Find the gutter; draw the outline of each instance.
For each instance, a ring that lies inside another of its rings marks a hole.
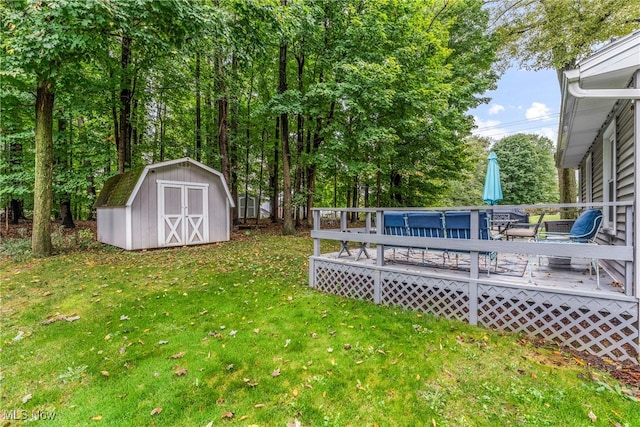
[[[581,99],[586,98],[609,99],[625,99],[640,100],[640,89],[633,89],[629,88],[625,89],[583,89],[580,85],[580,73],[579,69],[565,71],[565,75],[567,79],[567,87],[568,91],[573,97]]]

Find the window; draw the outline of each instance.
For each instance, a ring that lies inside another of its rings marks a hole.
[[[603,202],[616,202],[616,121],[614,119],[604,132],[603,139]],[[603,223],[604,227],[609,233],[614,234],[616,230],[616,208],[613,206],[604,208]]]

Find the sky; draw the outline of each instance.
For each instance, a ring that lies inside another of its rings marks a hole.
[[[548,137],[555,145],[557,140],[558,125],[560,106],[560,91],[556,70],[529,71],[510,68],[505,72],[497,83],[497,89],[483,94],[491,99],[488,104],[484,104],[469,112],[474,117],[477,128],[472,132],[476,135],[488,137],[496,141],[504,137],[518,133],[536,134]]]

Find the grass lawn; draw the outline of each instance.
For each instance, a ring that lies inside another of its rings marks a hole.
[[[436,426],[640,426],[640,406],[630,389],[581,360],[547,345],[541,347],[518,335],[505,334],[413,312],[322,294],[308,288],[308,257],[313,251],[309,236],[286,237],[252,233],[223,244],[129,253],[105,247],[71,252],[45,259],[0,260],[1,297],[1,417],[7,420],[25,418],[54,418],[44,425],[185,426],[231,425],[284,426],[297,423],[307,426],[425,425]]]

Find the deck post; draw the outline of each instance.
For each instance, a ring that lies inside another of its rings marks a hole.
[[[625,262],[625,295],[630,296],[637,296],[638,292],[633,286],[634,280],[634,262],[637,260]],[[625,224],[633,224],[634,219],[633,218],[634,214],[633,210],[631,206],[625,206]],[[629,245],[629,242],[633,242],[633,228],[626,226],[625,241],[625,245]],[[637,247],[636,252],[633,257],[637,257]]]
[[[469,299],[468,303],[469,313],[468,312],[469,318],[468,317],[469,324],[476,326],[478,325],[478,315],[479,311],[478,306],[479,297],[478,299],[478,281],[471,279],[469,282]]]
[[[376,268],[373,275],[374,283],[374,303],[378,306],[381,302],[381,273],[380,269]],[[384,210],[377,210],[376,213],[375,223],[376,227],[376,234],[379,236],[383,235],[384,227]],[[384,244],[376,244],[376,265],[380,267],[384,265]],[[371,217],[368,217],[369,222]]]
[[[321,213],[319,210],[315,210],[314,212],[313,210],[313,227],[314,231],[319,231],[321,227]],[[321,242],[319,238],[314,238],[314,256],[318,257],[319,256],[321,255]]]
[[[470,239],[474,240],[478,239],[480,227],[479,226],[479,214],[478,210],[471,210],[470,223]],[[479,279],[479,251],[470,251],[470,279]]]

